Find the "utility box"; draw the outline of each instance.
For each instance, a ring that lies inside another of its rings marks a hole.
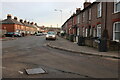
[[[108,51],[107,44],[107,40],[105,39],[99,39],[98,46],[98,51],[101,52],[107,52]]]
[[[78,36],[78,43],[76,43],[80,46],[84,46],[85,44],[85,38],[81,36]]]

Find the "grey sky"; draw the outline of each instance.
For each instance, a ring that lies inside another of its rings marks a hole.
[[[13,14],[11,15],[16,16],[21,19],[25,20],[25,19],[31,22],[33,21],[34,22],[38,23],[40,26],[43,25],[47,27],[51,26],[52,25],[54,27],[56,27],[58,23],[58,26],[60,26],[73,14],[71,13],[75,12],[76,8],[80,8],[82,6],[83,8],[83,4],[84,0],[81,0],[79,3],[78,0],[74,1],[75,2],[68,0],[70,1],[62,2],[60,1],[62,0],[56,0],[59,2],[48,2],[50,1],[46,2],[48,1],[44,2],[30,2],[32,1],[24,2],[16,2],[9,0],[12,2],[7,2],[6,0],[2,2],[2,19],[5,19],[7,14]],[[61,23],[61,15],[60,11],[54,11],[54,9],[61,10],[62,10],[62,24]]]

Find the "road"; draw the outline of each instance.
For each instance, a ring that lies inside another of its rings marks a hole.
[[[45,45],[45,44],[50,42],[48,41],[50,40],[46,41],[44,36],[29,36],[25,37],[18,38],[15,40],[3,41],[2,48],[3,52],[2,57],[2,62],[3,78],[117,78],[118,76],[118,60],[116,59],[105,58],[93,56],[91,56],[79,54],[53,49],[46,46]],[[39,67],[43,68],[43,69],[48,72],[45,74],[40,74],[30,75],[26,74],[25,69],[34,68],[39,68]]]

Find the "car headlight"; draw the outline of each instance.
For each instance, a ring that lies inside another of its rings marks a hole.
[[[51,36],[54,37],[55,37],[55,35]]]
[[[47,34],[46,37],[49,37]]]

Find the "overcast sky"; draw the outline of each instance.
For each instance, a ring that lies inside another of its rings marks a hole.
[[[76,8],[83,8],[83,2],[86,0],[43,0],[45,1],[39,0],[40,1],[36,0],[15,0],[17,1],[13,0],[2,0],[2,7],[0,11],[2,11],[2,19],[5,19],[7,14],[11,14],[13,17],[16,16],[21,19],[25,20],[26,19],[28,21],[33,22],[31,21],[38,23],[40,26],[43,25],[47,27],[50,27],[52,25],[54,27],[56,27],[58,23],[58,26],[61,26],[73,13],[74,11],[75,13]],[[62,24],[61,21],[61,12],[59,11],[54,11],[54,9],[61,10],[62,10]],[[95,0],[89,0],[93,2]]]

